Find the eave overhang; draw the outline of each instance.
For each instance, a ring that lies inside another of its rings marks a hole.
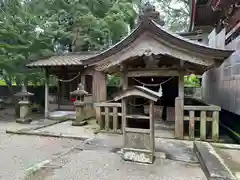
[[[167,46],[173,49],[176,53],[175,54],[168,51],[166,55],[172,56],[176,58],[176,54],[179,54],[179,52],[184,52],[186,57],[189,53],[193,57],[192,60],[189,57],[185,59],[179,59],[188,61],[194,63],[209,66],[216,63],[221,63],[234,52],[230,50],[224,50],[212,48],[208,46],[195,42],[191,41],[176,34],[171,33],[151,20],[145,19],[124,39],[115,45],[99,54],[90,58],[86,62],[90,65],[98,65],[104,63],[113,63],[117,60],[113,57],[117,53],[119,58],[119,51],[123,52],[124,56],[120,57],[127,59],[136,56],[142,56],[150,47],[141,47],[139,51],[140,52],[136,52],[131,47],[133,43],[134,43],[141,38],[144,34],[148,34],[160,44]],[[155,48],[155,52],[153,54],[157,55],[158,49],[160,53],[162,52],[165,53],[159,49]],[[126,55],[126,51],[130,51],[129,56]],[[199,61],[194,61],[194,58],[198,60]],[[205,62],[209,60],[212,62]],[[201,59],[204,62],[200,62]]]
[[[89,58],[96,55],[98,53],[96,52],[80,52],[76,53],[69,53],[58,55],[54,55],[50,57],[34,61],[26,65],[29,68],[40,68],[53,67],[70,66],[83,66],[83,61],[84,61]],[[84,63],[87,64],[87,62]]]

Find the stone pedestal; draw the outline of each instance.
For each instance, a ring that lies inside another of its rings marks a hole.
[[[25,101],[23,100],[21,101],[19,101],[20,113],[20,118],[17,119],[16,122],[26,124],[31,122],[32,121],[30,117],[29,118],[30,110],[30,102],[25,100]]]
[[[87,124],[86,119],[86,114],[84,110],[84,102],[78,100],[74,102],[74,104],[76,111],[76,119],[77,120],[73,121],[72,125],[75,126],[82,126]]]
[[[74,104],[76,111],[76,120],[72,122],[72,125],[75,126],[82,126],[87,124],[86,118],[87,119],[88,119],[86,115],[87,115],[85,109],[84,96],[88,95],[88,93],[84,90],[84,86],[80,83],[78,86],[77,90],[74,91],[70,93],[72,95],[70,96],[75,96],[76,98],[76,102],[75,100]]]
[[[19,123],[25,123],[23,124],[29,123],[31,122],[31,118],[29,117],[30,113],[30,104],[31,104],[29,100],[29,97],[34,95],[32,94],[34,93],[27,92],[26,88],[23,83],[22,85],[22,89],[21,92],[16,93],[15,95],[19,100],[18,105],[19,103],[19,109],[20,113],[19,118],[15,121]]]

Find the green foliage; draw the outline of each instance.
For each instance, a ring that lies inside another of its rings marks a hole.
[[[196,75],[192,74],[188,76],[184,76],[184,86],[187,87],[200,87],[200,81],[198,77]]]
[[[135,9],[145,2],[140,0],[48,0],[0,0],[0,76],[10,88],[15,82],[18,86],[23,80],[26,84],[29,82],[33,84],[42,84],[44,81],[43,73],[39,70],[33,69],[28,69],[24,66],[33,60],[50,56],[54,53],[59,53],[77,51],[82,51],[103,50],[119,41],[128,34],[130,30],[134,27],[138,11]],[[186,24],[189,13],[189,7],[185,4],[189,3],[189,0],[174,0],[178,2],[180,1],[184,4],[178,8],[171,8],[173,0],[169,1],[161,0],[156,0],[155,3],[166,21],[166,26],[174,31],[186,30]],[[119,84],[117,78],[110,78],[110,84]]]
[[[158,9],[160,10],[160,14],[161,14],[165,22],[165,26],[169,29],[174,32],[184,32],[188,31],[190,19],[190,6],[191,0],[156,0],[156,3],[155,3]]]
[[[107,85],[110,86],[119,87],[120,85],[120,77],[118,76],[112,75],[108,75],[107,78]]]

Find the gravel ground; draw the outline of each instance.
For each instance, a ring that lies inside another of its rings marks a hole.
[[[77,140],[60,139],[54,138],[42,137],[32,136],[14,135],[6,134],[4,126],[6,125],[6,122],[2,123],[0,120],[0,176],[0,180],[21,180],[25,175],[25,170],[37,163],[44,161],[60,154],[75,146],[76,145],[81,144],[81,141]]]
[[[74,180],[130,180],[206,180],[206,178],[202,171],[198,165],[189,164],[180,162],[163,159],[156,159],[155,163],[150,165],[146,165],[134,163],[123,161],[119,154],[103,150],[87,150],[79,151],[81,150],[76,150],[54,161],[48,165],[44,168],[38,171],[32,176],[28,176],[25,180],[67,180],[65,179]]]
[[[130,179],[139,180],[146,180],[144,179],[153,180],[206,180],[204,174],[198,164],[193,164],[163,159],[157,159],[153,165],[142,165],[133,163],[125,162],[121,159],[120,155],[107,150],[103,150],[96,145],[94,149],[79,151],[79,150],[71,152],[55,160],[45,168],[41,169],[33,176],[29,176],[25,173],[27,169],[35,165],[44,161],[49,160],[71,149],[75,146],[84,147],[83,143],[79,140],[75,140],[54,138],[30,136],[6,134],[5,130],[12,127],[16,128],[19,125],[13,121],[9,121],[10,117],[12,117],[10,113],[0,114],[0,180],[67,180],[65,179],[74,180],[114,180],[132,180]],[[115,142],[118,147],[120,142]],[[95,144],[93,140],[93,145]]]

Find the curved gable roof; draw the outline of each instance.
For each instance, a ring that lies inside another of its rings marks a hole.
[[[203,44],[198,43],[182,37],[182,36],[172,33],[171,33],[162,27],[157,24],[153,21],[148,19],[144,19],[129,35],[119,42],[113,46],[106,50],[90,58],[83,62],[84,63],[92,65],[111,56],[120,51],[131,44],[134,41],[145,32],[151,32],[161,39],[161,40],[166,42],[174,47],[178,47],[179,49],[194,53],[199,54],[202,56],[212,57],[212,59],[216,59],[223,60],[229,57],[233,52],[234,51],[228,50],[224,50],[212,48]]]

